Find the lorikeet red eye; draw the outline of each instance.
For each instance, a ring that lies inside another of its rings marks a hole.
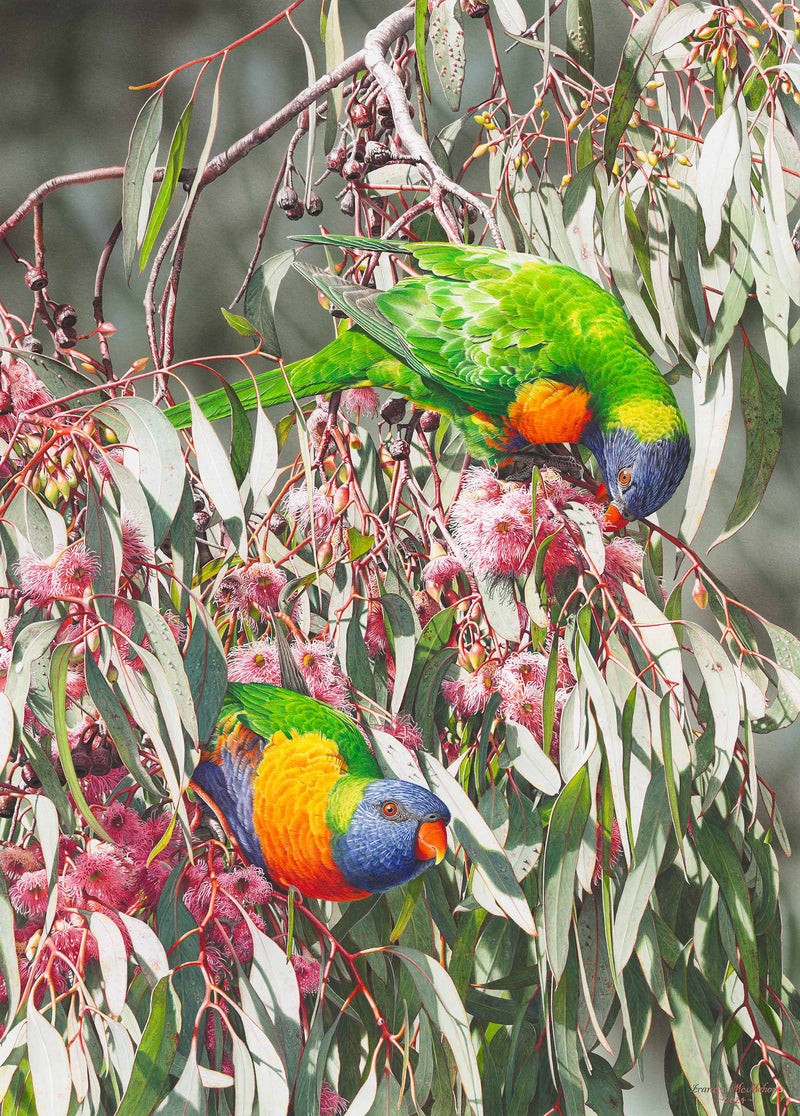
[[[623,486],[629,486],[631,479],[631,474],[628,469],[624,469],[620,471],[618,477],[619,483]]]
[[[396,816],[398,810],[397,805],[393,802],[388,802],[383,805],[383,812],[384,816],[391,818]]]

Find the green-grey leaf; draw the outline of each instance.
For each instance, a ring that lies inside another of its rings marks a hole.
[[[569,949],[569,929],[572,919],[575,880],[580,849],[591,805],[588,771],[583,766],[562,790],[553,808],[548,827],[544,856],[544,914],[547,952],[554,978],[560,980],[566,966]]]
[[[275,304],[280,285],[293,263],[295,254],[293,250],[287,250],[268,259],[256,269],[248,285],[245,297],[245,316],[263,338],[262,351],[277,359],[282,355],[275,322]]]
[[[123,178],[122,222],[123,259],[126,278],[130,278],[137,249],[144,239],[152,192],[153,179],[163,118],[163,90],[158,90],[144,104],[138,115],[131,134]]]
[[[194,101],[190,101],[186,106],[179,120],[172,138],[162,181],[153,208],[143,240],[139,258],[139,271],[143,271],[164,220],[179,180]]]
[[[748,522],[757,509],[766,489],[780,451],[782,439],[782,404],[781,393],[769,367],[750,345],[745,345],[743,355],[741,385],[741,404],[746,436],[746,452],[744,472],[736,500],[723,530],[714,542],[712,547],[729,538]]]

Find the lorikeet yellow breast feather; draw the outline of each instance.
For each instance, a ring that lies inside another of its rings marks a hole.
[[[218,816],[249,862],[263,868],[278,885],[298,888],[305,896],[334,901],[356,899],[406,883],[444,856],[449,812],[445,804],[425,787],[395,779],[385,779],[359,728],[347,716],[316,700],[267,684],[230,682],[214,737],[205,749],[192,778],[194,788]]]
[[[289,400],[287,378],[296,397],[366,385],[400,391],[421,407],[441,411],[460,429],[470,454],[488,461],[499,461],[535,443],[582,441],[596,457],[612,502],[610,520],[643,518],[670,499],[687,469],[690,451],[687,427],[671,388],[637,339],[618,302],[590,278],[567,267],[499,249],[438,243],[404,244],[351,237],[304,237],[304,241],[362,251],[374,250],[409,254],[422,272],[380,293],[299,261],[295,266],[335,305],[352,319],[353,327],[313,357],[256,377],[262,406]],[[230,411],[226,395],[220,390],[198,400],[204,412],[214,419]],[[254,405],[256,393],[251,380],[234,386],[245,406]],[[179,406],[166,413],[178,427],[190,422],[188,407]]]

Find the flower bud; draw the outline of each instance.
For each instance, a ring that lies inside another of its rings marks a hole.
[[[350,111],[350,118],[354,127],[359,128],[367,128],[372,122],[372,113],[370,107],[362,103],[354,104]]]
[[[108,774],[111,769],[113,762],[111,752],[105,747],[92,748],[90,755],[92,774],[100,776]]]
[[[288,220],[298,220],[302,218],[305,212],[305,208],[302,201],[298,201],[296,205],[290,208],[284,210],[284,214]]]
[[[349,485],[344,484],[335,491],[333,499],[333,510],[335,515],[340,515],[348,506],[350,499]]]
[[[341,142],[328,153],[326,160],[326,165],[329,171],[333,173],[341,173],[343,167],[346,159],[346,149],[344,143]]]
[[[55,332],[54,339],[57,348],[61,350],[69,350],[73,348],[78,340],[74,331],[59,327]]]
[[[55,507],[58,501],[60,494],[59,488],[55,480],[51,476],[47,481],[45,485],[43,494],[48,503]]]
[[[708,592],[702,581],[699,577],[695,577],[692,593],[692,597],[696,606],[700,609],[706,609],[708,602]]]
[[[77,778],[85,778],[92,770],[92,760],[90,752],[86,749],[80,746],[73,749],[71,753],[72,762]]]
[[[440,424],[441,418],[440,414],[436,411],[432,410],[427,410],[422,413],[420,420],[420,429],[426,432],[431,432],[437,430]]]
[[[366,145],[364,153],[364,161],[367,166],[371,168],[376,168],[384,166],[390,162],[392,158],[392,153],[386,145],[371,139]]]
[[[27,763],[22,767],[21,774],[23,782],[28,788],[35,789],[41,787],[41,783],[31,763]]]
[[[343,176],[347,182],[356,181],[361,178],[365,164],[351,156],[344,164],[342,171]]]
[[[22,342],[22,347],[27,351],[36,354],[43,353],[43,345],[41,341],[32,334],[27,334]]]
[[[345,216],[352,217],[355,213],[356,203],[355,194],[352,190],[348,190],[341,199],[340,204],[340,210]]]
[[[482,665],[486,658],[486,651],[484,645],[477,639],[468,650],[468,659],[472,670],[476,670]]]
[[[331,560],[333,554],[332,547],[329,541],[325,540],[320,546],[317,551],[317,562],[320,568],[327,566]]]

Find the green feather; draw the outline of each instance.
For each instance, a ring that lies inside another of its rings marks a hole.
[[[267,684],[229,682],[219,720],[235,713],[249,729],[268,740],[278,731],[288,734],[295,730],[299,733],[314,731],[335,742],[347,766],[348,774],[372,779],[382,777],[382,773],[363,736],[353,721],[343,713],[321,702],[285,689]]]
[[[461,429],[470,453],[490,459],[498,452],[494,442],[521,387],[543,377],[587,389],[594,418],[602,428],[613,428],[632,399],[664,403],[661,436],[686,430],[671,389],[638,341],[618,302],[592,279],[565,266],[489,247],[456,246],[442,243],[403,244],[352,237],[311,236],[302,240],[362,252],[373,250],[411,256],[425,274],[404,279],[387,291],[376,292],[329,272],[298,262],[298,269],[356,324],[316,355],[285,369],[294,394],[299,397],[364,385],[400,390],[419,406],[441,411]],[[257,378],[263,406],[286,401],[290,396],[284,373],[274,370]],[[211,419],[230,413],[225,392],[213,392],[197,401]],[[252,380],[234,386],[246,408],[255,405],[255,391]],[[166,412],[176,427],[190,424],[189,409],[184,404]],[[489,425],[472,421],[475,410],[489,416]]]

